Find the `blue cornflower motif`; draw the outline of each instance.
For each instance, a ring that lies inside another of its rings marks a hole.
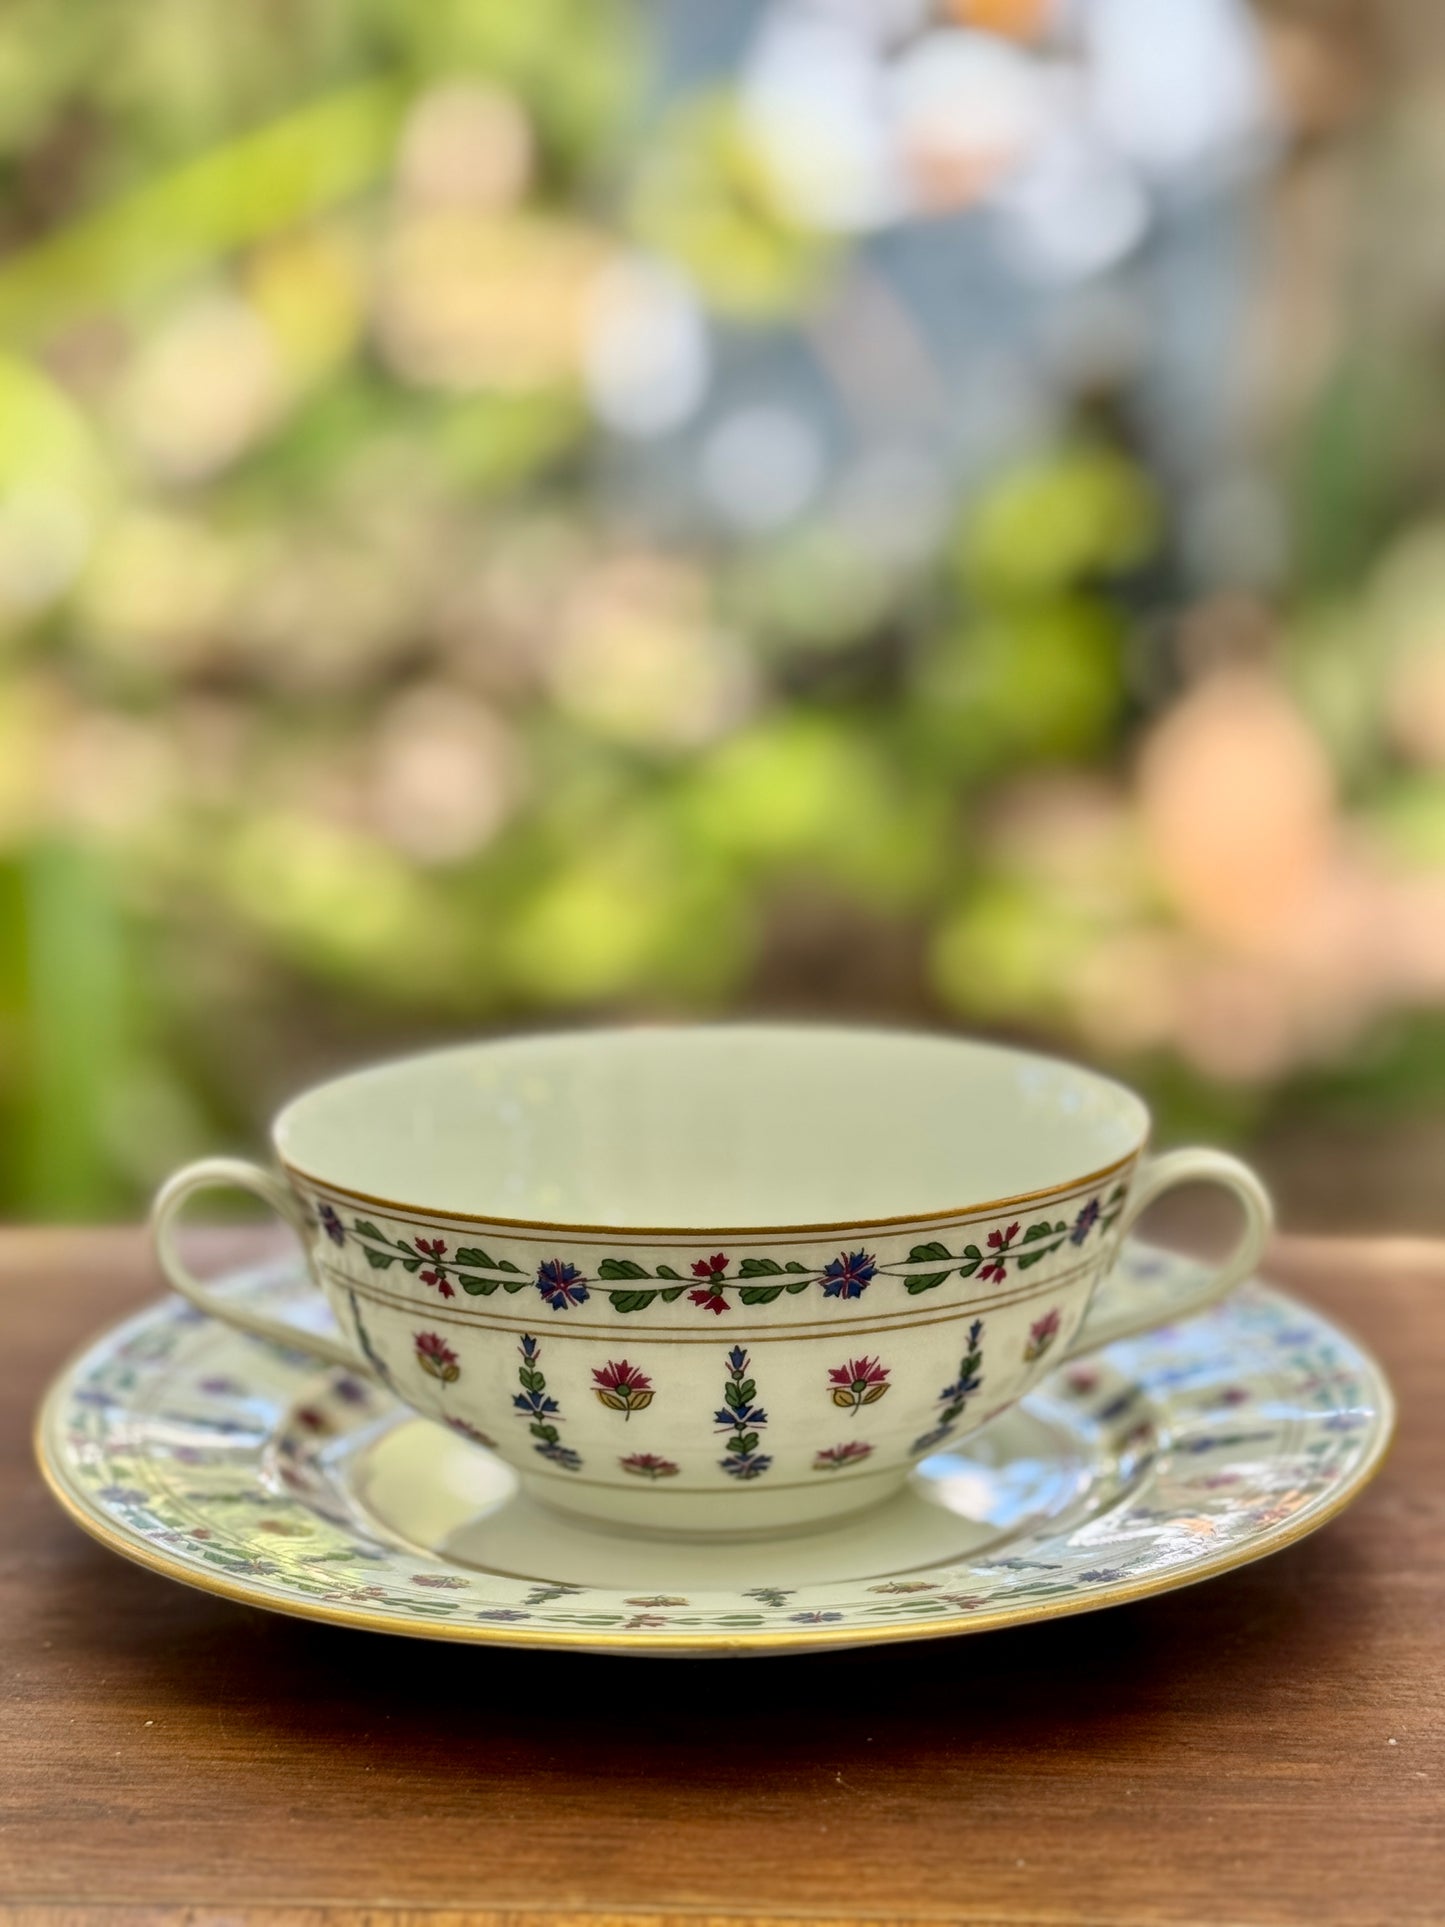
[[[719,1429],[748,1428],[760,1428],[767,1424],[767,1414],[763,1408],[745,1404],[735,1409],[721,1408],[715,1413],[715,1421]]]
[[[824,1267],[824,1296],[842,1299],[858,1299],[876,1273],[876,1265],[871,1254],[860,1250],[850,1253],[843,1253]]]
[[[1079,1212],[1069,1233],[1069,1240],[1076,1246],[1081,1246],[1100,1217],[1102,1207],[1097,1196],[1088,1201]]]
[[[544,1301],[554,1310],[564,1309],[585,1302],[589,1297],[584,1275],[569,1262],[554,1258],[542,1262],[539,1268],[536,1286]]]
[[[338,1213],[330,1203],[321,1203],[318,1208],[318,1216],[321,1226],[329,1240],[338,1247],[346,1243],[346,1232]]]
[[[740,1346],[734,1346],[729,1353],[727,1362],[732,1372],[741,1374],[745,1371],[748,1363],[748,1353]]]
[[[756,1477],[768,1469],[772,1463],[771,1457],[765,1454],[748,1458],[732,1456],[719,1462],[723,1470],[735,1477],[746,1480]]]
[[[513,1399],[514,1407],[522,1412],[539,1417],[545,1417],[557,1413],[560,1408],[557,1401],[544,1393],[537,1390],[514,1395]]]
[[[960,1378],[942,1390],[939,1395],[940,1399],[948,1402],[967,1397],[979,1389],[981,1381],[976,1373],[971,1373]]]

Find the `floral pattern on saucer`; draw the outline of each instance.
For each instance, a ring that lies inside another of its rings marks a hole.
[[[970,1561],[864,1581],[659,1595],[531,1581],[460,1568],[370,1536],[317,1470],[329,1447],[396,1410],[387,1392],[340,1371],[323,1375],[300,1353],[241,1336],[169,1298],[103,1337],[55,1383],[42,1416],[39,1450],[48,1480],[69,1511],[109,1546],[177,1578],[281,1611],[426,1636],[629,1651],[797,1649],[969,1631],[1137,1598],[1259,1557],[1324,1522],[1362,1486],[1381,1461],[1394,1422],[1390,1390],[1374,1361],[1321,1314],[1257,1283],[1211,1311],[1058,1368],[1031,1397],[1085,1417],[1129,1476],[1109,1503],[1063,1530],[1026,1531]],[[759,1463],[765,1422],[746,1352],[728,1358],[715,1439],[744,1467]],[[530,1334],[519,1347],[516,1417],[532,1430],[538,1450],[565,1455],[564,1420],[545,1384],[542,1341]],[[1187,1262],[1133,1243],[1103,1290],[1150,1299]],[[273,1312],[291,1313],[310,1302],[304,1282],[287,1268],[238,1275],[230,1289]],[[843,1427],[878,1381],[865,1359],[845,1359],[835,1382]],[[965,1333],[968,1347],[940,1394],[939,1425],[969,1392],[970,1360],[985,1336]],[[641,1481],[673,1477],[672,1463],[637,1451],[620,1462]],[[820,1477],[857,1455],[858,1441],[844,1436],[818,1452]]]

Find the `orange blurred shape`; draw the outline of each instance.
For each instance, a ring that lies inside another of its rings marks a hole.
[[[1378,81],[1380,64],[1371,47],[1368,29],[1343,17],[1343,9],[1334,9],[1335,18],[1325,19],[1264,15],[1259,24],[1274,96],[1290,129],[1298,136],[1324,138],[1346,127],[1369,106],[1373,85]]]
[[[402,853],[426,864],[462,861],[491,840],[504,823],[521,791],[524,775],[519,748],[511,732],[492,710],[460,687],[439,682],[412,687],[389,704],[380,719],[368,757],[371,823],[378,833]]]
[[[910,136],[901,141],[902,159],[915,199],[926,212],[939,213],[966,208],[981,199],[1015,160],[1017,152],[1009,145],[963,152],[950,143],[932,140],[924,136]]]
[[[1387,710],[1394,740],[1410,759],[1430,767],[1445,768],[1445,643],[1437,643],[1432,647],[1416,647],[1395,668],[1387,696]]]
[[[1396,879],[1379,920],[1378,939],[1389,959],[1392,986],[1400,997],[1431,1006],[1445,1002],[1445,873],[1428,873]]]
[[[1187,1061],[1206,1076],[1224,1083],[1268,1083],[1285,1075],[1306,1052],[1297,1021],[1297,986],[1287,975],[1236,959],[1199,955],[1185,958],[1176,987],[1177,1002],[1172,1044]]]
[[[941,11],[946,18],[961,26],[992,33],[1022,42],[1032,42],[1042,37],[1053,11],[1052,0],[945,0]]]
[[[1188,926],[1225,947],[1249,954],[1277,954],[1291,950],[1293,926],[1317,906],[1335,850],[1333,779],[1324,749],[1286,693],[1265,670],[1234,666],[1207,677],[1156,727],[1140,758],[1139,781],[1144,832],[1162,890]]]

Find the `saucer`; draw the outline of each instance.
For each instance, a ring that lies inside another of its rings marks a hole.
[[[554,1513],[521,1495],[512,1472],[477,1442],[412,1414],[378,1387],[205,1317],[171,1297],[96,1340],[52,1385],[37,1424],[37,1451],[46,1480],[70,1516],[110,1548],[165,1575],[247,1604],[357,1627],[449,1640],[646,1654],[765,1653],[854,1646],[991,1629],[1135,1600],[1235,1568],[1300,1538],[1338,1513],[1380,1467],[1394,1426],[1393,1400],[1383,1372],[1365,1350],[1317,1311],[1258,1281],[1207,1312],[1066,1364],[985,1430],[919,1464],[905,1494],[849,1521],[785,1540],[720,1544],[627,1534]],[[1171,1298],[1197,1269],[1190,1260],[1132,1241],[1099,1294],[1132,1305]],[[218,1288],[249,1306],[318,1325],[322,1309],[296,1265],[233,1272]]]

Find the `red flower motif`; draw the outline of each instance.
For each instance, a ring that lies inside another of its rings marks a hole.
[[[437,1268],[420,1270],[421,1281],[436,1289],[443,1298],[455,1297],[454,1289],[440,1265],[447,1248],[445,1240],[439,1239],[430,1240],[418,1237],[415,1241],[415,1249],[433,1261]]]
[[[417,1361],[423,1371],[445,1384],[454,1382],[460,1377],[460,1365],[457,1355],[436,1332],[416,1333],[414,1342]]]
[[[620,1411],[629,1419],[634,1410],[643,1409],[651,1403],[654,1395],[651,1378],[624,1359],[607,1363],[603,1368],[593,1370],[596,1394],[600,1401],[610,1409]]]
[[[1061,1320],[1060,1308],[1055,1307],[1032,1324],[1023,1355],[1025,1362],[1034,1362],[1045,1354],[1052,1345],[1059,1331]]]
[[[448,1415],[446,1421],[447,1426],[458,1434],[483,1447],[496,1450],[496,1442],[487,1434],[467,1420],[459,1417]]]
[[[829,1379],[838,1385],[881,1383],[889,1377],[889,1368],[883,1367],[877,1358],[865,1358],[849,1361],[846,1365],[829,1369]]]
[[[601,1369],[594,1369],[592,1375],[597,1384],[613,1390],[651,1389],[652,1382],[648,1376],[625,1360],[610,1362]]]
[[[718,1315],[730,1309],[726,1296],[720,1288],[721,1281],[726,1273],[728,1262],[727,1254],[715,1253],[711,1257],[694,1261],[691,1267],[694,1276],[709,1282],[702,1288],[692,1290],[689,1294],[691,1302]]]
[[[889,1368],[882,1366],[877,1357],[859,1357],[829,1370],[828,1375],[832,1388],[832,1402],[838,1407],[856,1412],[864,1405],[878,1402],[888,1391]]]
[[[1007,1275],[1005,1257],[1021,1225],[1016,1221],[1003,1232],[996,1230],[989,1233],[986,1241],[989,1248],[996,1256],[981,1268],[978,1275],[982,1279],[1003,1281]]]
[[[857,1463],[869,1456],[874,1449],[872,1445],[858,1441],[852,1441],[819,1451],[815,1455],[813,1469],[818,1471],[839,1469],[851,1463]]]
[[[626,1472],[653,1480],[677,1475],[679,1466],[670,1460],[651,1453],[639,1452],[620,1458],[619,1465]]]

